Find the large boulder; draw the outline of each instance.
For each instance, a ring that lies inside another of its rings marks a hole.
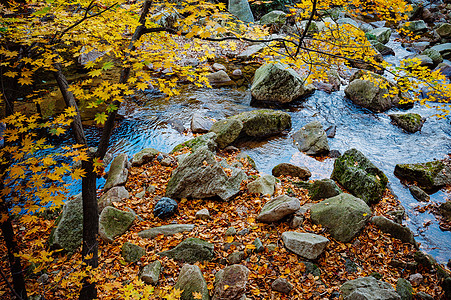
[[[302,180],[306,180],[310,178],[311,174],[310,170],[306,167],[302,167],[294,165],[287,163],[281,163],[277,165],[272,169],[272,175],[276,177],[282,176],[286,176],[297,177]]]
[[[181,150],[186,147],[192,151],[194,151],[198,149],[203,147],[207,147],[210,151],[215,151],[217,145],[215,141],[216,137],[216,135],[214,132],[211,132],[201,135],[177,145],[172,149],[170,153],[174,153]]]
[[[393,90],[399,89],[396,84],[381,76],[373,72],[361,70],[354,74],[349,84],[345,89],[346,96],[355,104],[363,107],[375,112],[383,112],[393,107],[402,107],[407,105],[407,102],[411,100],[408,95],[400,92],[393,95]]]
[[[243,128],[243,123],[239,120],[233,118],[229,118],[224,120],[218,121],[212,125],[210,131],[216,134],[215,142],[217,143],[218,147],[222,149],[231,144],[238,138]]]
[[[68,201],[64,205],[60,216],[55,223],[57,224],[55,229],[52,232],[49,239],[49,243],[52,248],[60,248],[71,253],[76,251],[82,243],[83,223],[83,207],[82,194],[80,193],[75,198]]]
[[[213,295],[212,300],[239,300],[245,298],[246,287],[250,271],[243,265],[235,264],[217,272],[215,276],[215,286]]]
[[[260,213],[257,217],[257,220],[263,222],[267,223],[276,222],[300,209],[300,201],[296,198],[285,195],[280,196],[272,199],[264,205]]]
[[[362,277],[364,278],[359,278],[345,282],[340,288],[340,289],[345,300],[401,300],[401,298],[396,292],[390,284],[376,279],[373,277]]]
[[[363,200],[368,204],[372,204],[378,202],[381,198],[385,190],[388,180],[385,174],[380,170],[359,151],[355,149],[350,149],[334,161],[334,168],[331,177],[333,179],[340,183],[341,185],[355,196]]]
[[[127,154],[121,153],[116,156],[112,162],[108,173],[108,177],[105,183],[104,189],[105,191],[115,186],[123,185],[126,183],[128,175],[128,158]]]
[[[167,224],[169,225],[164,225],[144,230],[138,233],[138,236],[142,238],[153,238],[161,234],[165,236],[173,235],[179,233],[191,231],[194,229],[195,225],[193,224]]]
[[[240,135],[247,137],[255,137],[259,138],[274,135],[280,133],[285,130],[291,128],[291,116],[287,113],[279,110],[263,109],[259,109],[255,110],[241,113],[230,118],[241,121],[243,125],[243,128]]]
[[[231,167],[229,168],[232,172],[230,176],[223,170],[220,163],[215,160],[215,155],[205,147],[196,151],[184,159],[174,171],[167,185],[166,192],[166,196],[174,198],[208,198],[218,196],[223,200],[228,201],[239,192],[241,183],[246,177],[243,170]]]
[[[421,55],[425,55],[432,59],[434,65],[437,65],[443,62],[443,59],[440,53],[436,50],[429,48],[431,49],[427,49],[422,52],[421,51]]]
[[[367,204],[364,201],[349,194],[343,193],[339,195],[325,200],[312,206],[310,210],[311,218],[314,223],[327,227],[333,238],[342,242],[348,242],[358,235],[361,230],[366,224],[371,216],[371,211]]]
[[[282,233],[282,239],[286,248],[291,251],[302,257],[312,260],[317,258],[324,250],[327,245],[328,245],[329,241],[328,239],[322,236],[310,233],[302,233],[291,231],[286,232]]]
[[[439,52],[442,57],[446,59],[451,58],[451,43],[444,43],[446,44],[441,44],[431,47],[432,50],[435,50]]]
[[[147,163],[152,161],[160,152],[158,150],[151,148],[147,148],[143,149],[134,155],[131,161],[131,165],[135,167],[140,166]]]
[[[121,235],[125,233],[133,223],[136,217],[134,213],[120,210],[110,206],[106,206],[102,211],[99,217],[99,236],[106,242],[113,242],[114,238]]]
[[[298,99],[305,95],[306,92],[304,88],[304,81],[298,73],[297,73],[287,65],[279,62],[274,63],[269,63],[262,66],[256,70],[251,88],[251,93],[253,101],[260,102],[269,102],[288,103]]]
[[[367,36],[371,38],[373,38],[383,44],[389,43],[387,42],[389,41],[391,34],[391,29],[386,27],[379,27],[381,28],[376,28],[368,32],[366,35]]]
[[[395,167],[394,173],[397,177],[413,182],[415,181],[419,187],[428,191],[435,190],[441,188],[442,186],[451,184],[451,165],[449,161],[445,160],[442,161],[438,160],[424,163],[408,164],[397,164]]]
[[[208,261],[214,259],[214,245],[201,239],[197,238],[187,238],[180,243],[172,249],[165,251],[159,253],[160,256],[166,256],[175,260],[180,261],[186,262],[191,264],[197,262]]]
[[[180,297],[181,300],[192,300],[196,299],[209,300],[210,298],[206,280],[205,280],[200,269],[197,265],[193,265],[185,264],[180,271],[180,273],[174,288],[183,291]],[[197,293],[201,295],[201,298],[197,298],[194,293]]]
[[[388,233],[395,238],[399,239],[403,242],[411,244],[417,246],[415,241],[413,232],[407,227],[397,223],[393,221],[382,216],[374,216],[370,221],[377,226],[382,232]]]
[[[398,126],[408,132],[413,133],[417,132],[417,131],[421,130],[422,126],[425,121],[425,119],[421,117],[421,115],[414,113],[408,113],[404,114],[391,114],[389,115],[392,121]]]
[[[427,24],[422,20],[415,20],[417,21],[412,21],[404,23],[402,26],[403,29],[414,33],[417,34],[425,32],[428,30]]]
[[[122,199],[127,199],[130,197],[129,193],[125,188],[124,186],[117,186],[110,189],[103,195],[100,198],[98,202],[98,208],[100,212],[107,206],[111,206],[113,202],[120,202],[124,200]]]
[[[309,189],[309,195],[310,199],[315,200],[325,199],[329,198],[334,197],[342,193],[342,191],[335,182],[334,180],[328,179],[324,179],[320,180],[315,180]]]
[[[322,124],[318,121],[314,121],[309,123],[296,132],[293,136],[294,141],[299,151],[304,152],[309,155],[313,155],[314,156],[326,154],[329,152],[329,147],[326,133],[323,128]]]
[[[239,20],[246,22],[254,22],[254,17],[250,8],[249,2],[246,0],[228,0],[228,11],[232,14],[236,16]]]

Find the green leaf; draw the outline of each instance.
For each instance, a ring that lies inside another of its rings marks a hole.
[[[101,113],[97,113],[95,117],[95,121],[99,124],[102,124],[103,125],[107,119],[107,115],[103,112]]]
[[[114,63],[110,61],[109,62],[105,62],[102,67],[103,70],[108,70],[114,67]]]
[[[50,11],[51,7],[49,6],[50,7],[46,7],[33,13],[33,15],[38,16],[45,15]]]

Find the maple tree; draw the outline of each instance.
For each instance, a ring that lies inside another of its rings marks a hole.
[[[291,11],[296,20],[308,20],[307,24],[293,35],[282,38],[268,39],[268,28],[240,22],[227,12],[224,5],[192,0],[178,2],[160,1],[146,1],[132,5],[129,1],[95,0],[45,1],[9,2],[1,8],[2,20],[0,24],[1,40],[0,45],[1,67],[3,88],[1,92],[6,114],[5,146],[1,150],[1,188],[2,230],[5,240],[10,241],[8,248],[15,292],[25,300],[26,294],[22,271],[17,243],[14,237],[11,215],[20,216],[21,222],[36,223],[36,213],[45,211],[48,205],[55,208],[64,204],[66,187],[63,177],[68,175],[75,179],[82,178],[84,223],[82,259],[86,272],[73,272],[73,281],[82,279],[85,284],[80,295],[80,299],[92,299],[96,297],[95,281],[100,280],[98,273],[92,272],[93,280],[87,279],[88,274],[98,266],[98,243],[97,239],[98,217],[96,186],[97,170],[101,168],[120,104],[127,96],[151,86],[168,95],[176,94],[178,82],[182,79],[198,86],[209,86],[205,68],[179,65],[180,56],[194,50],[205,60],[214,57],[214,50],[208,42],[215,42],[232,49],[237,46],[234,41],[271,42],[270,46],[259,55],[266,60],[279,59],[309,74],[307,81],[327,78],[327,71],[354,62],[363,62],[389,71],[395,78],[401,91],[417,91],[423,85],[433,87],[430,98],[445,99],[451,95],[451,87],[444,82],[443,75],[420,66],[418,60],[408,60],[396,68],[375,60],[376,53],[362,31],[348,24],[338,25],[325,21],[326,30],[314,33],[307,30],[313,20],[320,20],[329,9],[339,6],[352,15],[372,14],[394,23],[403,19],[410,7],[402,0],[371,1],[358,0],[322,1],[304,1],[294,5]],[[41,88],[39,76],[54,76],[54,84],[61,92],[67,108],[61,115],[49,120],[44,119],[39,115],[26,116],[13,110],[18,98],[26,98],[40,107],[46,100],[46,90]],[[61,155],[82,162],[81,169],[56,160],[54,154],[40,155],[51,145],[42,137],[42,132],[57,136],[65,134],[70,124],[77,144],[63,149]],[[95,119],[103,128],[95,153],[90,153],[79,110],[80,103],[87,109],[98,109]],[[94,50],[103,54],[86,63],[87,77],[69,83],[66,77],[80,55],[89,53]],[[52,253],[42,250],[39,263],[47,262]],[[160,77],[162,69],[171,69],[169,76]],[[110,71],[115,71],[113,76],[105,76]],[[129,293],[135,292],[130,285]]]

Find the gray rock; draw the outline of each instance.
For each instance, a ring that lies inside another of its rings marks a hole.
[[[213,70],[218,71],[222,70],[225,71],[228,69],[223,65],[218,63],[214,63],[212,66]]]
[[[393,90],[397,89],[396,84],[373,72],[360,70],[353,75],[349,84],[345,89],[346,96],[355,104],[363,107],[375,112],[383,112],[393,107],[400,107],[408,105],[400,103],[402,101],[410,101],[411,99],[407,94],[399,93],[395,95],[389,94],[389,90]],[[371,76],[373,80],[368,80],[363,77],[365,75]],[[382,84],[389,88],[380,88]],[[380,82],[380,84],[374,82]]]
[[[415,55],[411,57],[414,58],[421,60],[420,61],[420,66],[425,66],[430,68],[431,69],[435,66],[434,62],[429,56],[423,55]]]
[[[415,21],[411,21],[403,24],[402,27],[406,30],[410,31],[416,34],[420,33],[425,32],[428,30],[427,24],[422,20],[419,20]]]
[[[381,198],[385,190],[388,180],[385,174],[380,170],[360,152],[355,149],[351,149],[335,160],[334,167],[331,178],[335,180],[355,196],[363,200],[368,204],[377,203]]]
[[[415,241],[413,232],[409,228],[402,225],[394,222],[382,216],[374,216],[370,221],[377,226],[382,232],[388,233],[394,237],[402,241],[402,242],[409,243],[417,247],[417,245]]]
[[[147,148],[143,149],[134,155],[131,161],[132,166],[137,167],[135,166],[140,166],[147,163],[152,161],[160,152],[158,150],[151,148]]]
[[[409,186],[409,190],[413,197],[417,200],[421,202],[428,202],[430,199],[430,197],[425,191],[418,187],[414,185],[410,185],[412,186]]]
[[[203,208],[205,209],[202,209],[196,212],[196,215],[195,215],[197,219],[207,220],[210,219],[210,214],[207,208]]]
[[[272,170],[272,172],[273,176],[277,177],[282,176],[286,176],[297,177],[302,180],[306,180],[311,177],[311,173],[307,167],[303,167],[297,166],[287,163],[283,163],[276,165]]]
[[[124,186],[117,186],[110,189],[105,193],[100,198],[98,202],[98,210],[101,212],[106,206],[110,206],[115,202],[121,202],[124,200],[122,199],[127,199],[130,197],[129,193],[125,188]]]
[[[293,288],[293,286],[287,279],[279,277],[280,278],[278,278],[272,282],[271,286],[272,290],[285,294],[289,294]]]
[[[437,29],[436,27],[436,31],[440,36],[441,37],[446,39],[451,38],[451,24],[449,23],[442,23],[442,25],[441,23]]]
[[[277,28],[279,28],[286,23],[287,15],[285,12],[277,10],[273,10],[275,11],[271,11],[260,18],[260,21],[259,21],[261,25],[273,26]]]
[[[401,298],[396,292],[391,285],[385,282],[377,280],[373,277],[362,277],[364,278],[359,278],[345,282],[340,288],[345,300],[400,300]]]
[[[176,201],[173,199],[166,197],[161,197],[163,198],[159,199],[154,208],[153,211],[154,216],[162,219],[174,215],[177,210],[178,205]]]
[[[175,260],[190,263],[192,263],[212,260],[214,256],[214,245],[203,240],[198,238],[187,238],[172,249],[165,251],[159,253],[160,256],[166,256]]]
[[[443,59],[441,55],[437,50],[431,49],[427,49],[423,51],[422,50],[421,55],[425,55],[432,59],[434,65],[437,65],[443,62]]]
[[[236,231],[235,227],[232,226],[228,228],[225,233],[226,236],[232,236],[236,235],[237,231]]]
[[[422,127],[425,121],[426,120],[419,115],[420,114],[411,113],[408,113],[404,114],[391,114],[389,115],[392,121],[398,126],[408,132],[413,133],[417,132],[417,131],[421,130]]]
[[[317,180],[313,182],[312,186],[309,189],[309,195],[310,199],[315,200],[325,199],[333,197],[338,195],[342,193],[342,191],[335,182],[334,180],[328,179],[320,179],[322,180]]]
[[[253,244],[255,247],[254,251],[257,253],[259,253],[263,251],[264,251],[264,247],[260,239],[260,238],[257,237],[253,242]]]
[[[207,284],[205,278],[204,278],[200,269],[197,265],[193,265],[185,264],[180,271],[180,273],[174,288],[178,289],[183,291],[180,298],[182,300],[195,300],[193,293],[200,293],[202,296],[202,300],[210,300]]]
[[[127,242],[126,242],[122,245],[121,254],[122,256],[126,262],[136,262],[140,260],[140,258],[146,254],[146,250],[143,248],[137,245]]]
[[[311,262],[307,261],[302,261],[302,262],[305,266],[305,270],[304,274],[306,275],[311,274],[316,277],[320,277],[321,275],[321,269],[315,264]]]
[[[410,282],[403,278],[399,278],[397,281],[396,286],[396,292],[401,296],[401,300],[412,300],[413,298],[413,289],[411,284],[410,283]]]
[[[241,77],[243,74],[241,70],[239,69],[235,69],[232,73],[233,76]]]
[[[264,205],[260,213],[257,217],[258,221],[269,223],[278,221],[287,216],[297,211],[300,207],[300,201],[296,198],[285,195],[280,196],[272,199]]]
[[[291,128],[291,116],[287,113],[282,111],[269,109],[258,109],[252,111],[244,112],[237,115],[231,117],[232,119],[236,119],[242,122],[243,126],[241,133],[241,135],[249,137],[255,137],[259,138],[273,135],[278,134],[287,129]]]
[[[214,153],[205,148],[201,148],[196,151],[183,160],[178,167],[174,170],[166,188],[166,196],[170,197],[183,198],[191,197],[200,199],[218,196],[223,200],[228,201],[240,191],[241,182],[247,177],[243,170],[230,167],[232,173],[229,177],[215,159]]]
[[[310,210],[311,218],[314,223],[327,227],[334,238],[342,242],[348,242],[358,235],[361,230],[366,224],[371,216],[371,211],[367,204],[364,201],[349,194],[343,193],[339,195],[325,200],[312,206]]]
[[[259,102],[273,102],[288,103],[298,99],[305,95],[304,82],[300,75],[293,70],[288,65],[278,62],[274,63],[269,63],[262,66],[256,70],[251,88],[251,93],[253,101]]]
[[[423,276],[419,273],[414,273],[416,274],[411,274],[409,277],[409,281],[413,286],[417,286],[420,285],[423,280]]]
[[[387,46],[376,40],[370,40],[370,42],[375,49],[382,55],[395,55],[395,53],[393,49]]]
[[[449,161],[433,161],[424,163],[410,164],[397,164],[395,167],[394,174],[400,178],[405,179],[411,182],[416,182],[419,187],[427,191],[434,190],[438,189],[447,184],[451,184],[451,167]]]
[[[379,27],[381,28],[376,28],[368,32],[367,35],[369,38],[373,37],[378,41],[383,44],[389,43],[387,42],[389,41],[391,34],[391,29],[386,27]]]
[[[229,264],[233,265],[234,264],[238,264],[245,259],[245,252],[243,251],[236,251],[227,256],[227,260]]]
[[[243,129],[243,125],[241,121],[236,119],[230,118],[224,120],[218,121],[213,124],[210,130],[216,134],[215,142],[217,143],[218,147],[222,149],[231,144],[237,139],[240,134],[242,129]]]
[[[261,176],[255,180],[247,184],[247,188],[250,193],[256,193],[264,195],[268,195],[272,196],[274,193],[276,180],[274,176],[265,174]]]
[[[228,0],[228,9],[230,13],[234,15],[240,20],[246,22],[254,22],[254,18],[248,2],[247,0]]]
[[[441,44],[431,47],[432,50],[435,50],[439,52],[442,57],[446,59],[451,58],[451,43],[444,43],[446,44]]]
[[[165,236],[173,235],[179,233],[187,232],[193,230],[195,226],[194,224],[170,224],[168,225],[164,225],[144,230],[138,233],[138,236],[142,238],[153,238],[159,235],[159,234],[163,234]]]
[[[214,291],[213,295],[212,300],[237,300],[242,299],[246,291],[246,286],[248,281],[248,277],[250,272],[246,267],[241,265],[235,264],[236,265],[229,266],[222,270],[217,273]]]
[[[116,156],[112,162],[108,173],[108,177],[105,183],[104,190],[106,191],[111,188],[115,186],[123,185],[126,183],[128,175],[128,168],[127,170],[128,162],[128,158],[127,154],[121,153]]]
[[[223,70],[219,70],[219,71],[212,73],[206,75],[207,79],[208,79],[210,84],[214,86],[233,85],[234,83],[230,78],[227,73]]]
[[[208,132],[211,128],[213,124],[213,121],[198,113],[194,113],[192,116],[190,126],[192,132],[195,133],[204,133]]]
[[[73,253],[79,248],[82,243],[83,223],[83,206],[82,195],[80,192],[75,198],[68,201],[64,204],[60,217],[56,220],[55,224],[57,224],[55,228],[50,235],[49,243],[52,248],[56,248],[63,249],[68,252]]]
[[[322,236],[310,233],[302,233],[291,231],[286,232],[282,233],[282,239],[286,248],[289,250],[302,257],[312,260],[316,259],[324,250],[328,244],[329,240]]]
[[[136,197],[140,199],[143,199],[145,197],[146,191],[143,190],[143,191],[137,193],[135,196]]]
[[[156,285],[157,284],[159,279],[162,266],[161,262],[159,260],[155,260],[155,261],[145,266],[140,274],[139,278],[144,282],[148,284]]]
[[[415,299],[422,300],[434,300],[434,298],[430,295],[424,292],[417,292],[415,295]]]
[[[173,153],[181,150],[186,147],[190,149],[191,151],[195,151],[200,148],[205,147],[206,147],[211,151],[215,151],[215,150],[217,146],[215,141],[216,135],[214,132],[210,132],[196,137],[180,144],[174,147],[172,151],[169,153]]]
[[[344,24],[348,24],[354,26],[355,28],[359,28],[359,27],[358,23],[354,20],[350,18],[340,18],[336,20],[336,23],[340,25]]]
[[[121,235],[125,233],[133,223],[135,219],[135,214],[131,212],[126,212],[115,208],[110,206],[106,206],[102,211],[99,217],[99,236],[106,242],[113,242],[114,238]]]
[[[296,132],[293,136],[294,142],[299,151],[304,152],[309,155],[317,156],[318,155],[327,154],[330,150],[328,145],[327,136],[320,122],[314,121],[309,123]]]

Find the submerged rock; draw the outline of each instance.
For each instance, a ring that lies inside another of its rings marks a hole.
[[[192,265],[186,264],[181,268],[180,273],[174,288],[183,291],[180,297],[181,300],[192,300],[196,299],[209,300],[210,298],[206,280],[205,280],[200,269],[197,265]],[[201,294],[201,298],[194,298],[193,293],[197,293]]]
[[[212,260],[214,256],[214,245],[201,239],[197,238],[187,238],[177,245],[177,246],[170,250],[164,251],[159,253],[160,256],[166,256],[175,260],[186,262],[191,264],[192,263]]]
[[[329,147],[328,143],[327,136],[323,128],[321,123],[317,121],[312,121],[314,122],[309,123],[303,127],[293,135],[293,137],[295,144],[299,150],[299,151],[304,152],[309,155],[313,155],[314,156],[326,154],[329,152]]]
[[[428,202],[430,199],[430,197],[425,191],[418,187],[414,185],[410,185],[412,186],[409,186],[409,190],[413,197],[417,200],[421,202]]]

